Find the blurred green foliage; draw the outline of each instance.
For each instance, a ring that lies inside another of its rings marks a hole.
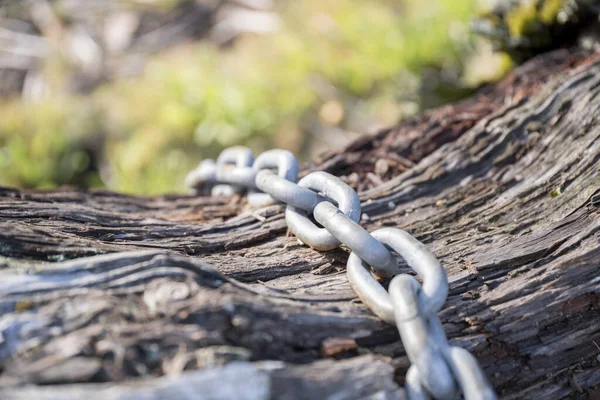
[[[203,158],[216,156],[223,147],[243,143],[258,151],[277,146],[299,152],[307,150],[307,123],[315,120],[324,125],[337,125],[343,129],[352,129],[351,114],[358,110],[351,105],[361,103],[359,111],[383,125],[389,125],[424,106],[451,100],[464,93],[464,77],[460,74],[474,49],[467,25],[476,10],[475,0],[433,0],[425,3],[417,1],[304,0],[282,4],[278,10],[282,20],[281,29],[264,36],[246,35],[227,48],[220,48],[206,40],[188,43],[165,50],[151,59],[140,76],[108,83],[84,96],[54,90],[47,99],[34,102],[15,100],[3,102],[0,111],[0,185],[45,188],[65,184],[93,187],[103,186],[122,192],[145,194],[184,191],[183,176]],[[425,68],[441,71],[458,71],[454,83],[460,90],[456,93],[435,92],[436,99],[423,103],[419,98],[421,71]],[[329,119],[325,103],[341,106],[341,113]]]
[[[5,102],[0,109],[0,163],[1,175],[3,183],[29,187],[50,188],[59,183],[71,182],[84,186],[100,186],[101,182],[96,174],[87,172],[91,160],[87,150],[93,141],[101,122],[98,113],[91,109],[92,105],[72,98],[63,98],[32,104],[25,102]]]
[[[590,24],[597,23],[600,4],[597,0],[519,0],[521,1],[499,2],[495,8],[481,15],[473,25],[475,32],[484,36],[491,40],[496,48],[507,52],[515,61],[520,62],[537,54],[562,46],[575,45]]]

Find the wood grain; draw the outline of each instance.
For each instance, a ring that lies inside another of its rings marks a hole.
[[[0,281],[0,397],[18,399],[137,398],[140,389],[151,399],[178,396],[183,390],[206,391],[206,398],[224,398],[232,387],[252,399],[275,398],[400,398],[403,378],[409,364],[395,328],[382,322],[357,300],[344,275],[347,248],[325,253],[305,247],[287,233],[281,205],[249,210],[242,196],[229,199],[173,195],[147,198],[97,191],[63,189],[41,193],[5,188],[0,189]],[[325,170],[342,177],[359,190],[363,209],[362,225],[370,231],[385,226],[401,227],[425,242],[446,268],[450,282],[450,296],[440,315],[450,341],[474,352],[502,398],[599,398],[600,371],[600,55],[562,50],[532,59],[498,84],[483,89],[472,99],[427,112],[376,136],[358,140],[342,152],[325,154],[302,171]],[[366,175],[379,173],[380,183]]]

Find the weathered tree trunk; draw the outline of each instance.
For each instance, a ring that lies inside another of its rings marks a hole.
[[[318,252],[300,244],[288,234],[280,205],[251,211],[241,196],[232,199],[177,196],[143,198],[98,191],[62,190],[42,193],[0,189],[0,251],[4,256],[0,282],[0,399],[13,399],[312,398],[401,398],[401,386],[408,364],[396,328],[379,321],[354,295],[344,274],[347,251]],[[440,315],[450,340],[475,353],[502,398],[599,398],[600,385],[600,55],[562,50],[533,59],[500,83],[461,103],[434,110],[372,138],[357,141],[343,152],[329,154],[303,170],[325,170],[344,178],[358,189],[363,203],[363,226],[369,230],[384,226],[400,226],[424,242],[441,260],[450,278],[450,296]]]

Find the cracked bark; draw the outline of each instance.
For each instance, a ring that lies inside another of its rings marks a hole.
[[[0,398],[28,399],[113,398],[248,398],[402,398],[401,385],[408,363],[395,328],[378,320],[356,298],[343,275],[347,249],[320,253],[299,244],[287,233],[281,205],[251,211],[242,196],[229,199],[182,196],[136,197],[101,191],[60,190],[48,192],[28,192],[0,188],[0,277]],[[427,244],[447,269],[451,293],[440,315],[450,341],[474,352],[502,398],[598,398],[600,391],[600,131],[600,55],[561,50],[532,59],[498,84],[485,88],[469,100],[427,112],[372,138],[360,139],[342,152],[325,154],[302,171],[325,170],[342,177],[359,191],[363,207],[362,225],[369,230],[391,225],[405,229]]]

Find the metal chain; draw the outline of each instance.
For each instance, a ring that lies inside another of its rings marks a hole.
[[[263,153],[254,161],[251,150],[244,147],[233,147],[223,151],[216,161],[204,160],[186,178],[186,185],[195,190],[210,188],[213,195],[230,195],[248,189],[248,202],[255,207],[281,202],[287,204],[285,215],[287,225],[300,241],[318,250],[331,250],[343,244],[351,250],[347,263],[347,278],[358,296],[380,319],[397,326],[411,365],[407,373],[405,387],[409,400],[440,399],[455,399],[461,392],[466,400],[494,400],[496,395],[474,356],[464,349],[449,344],[437,314],[445,303],[448,293],[448,280],[444,269],[432,253],[420,242],[408,233],[397,228],[382,228],[369,233],[358,224],[361,213],[361,206],[357,193],[340,179],[323,171],[310,173],[298,181],[298,162],[291,152],[283,150],[273,150]],[[423,286],[410,274],[400,274],[397,262],[390,249],[402,257],[410,267],[423,278]],[[374,277],[392,278],[388,292]],[[311,214],[322,228],[311,221]]]

